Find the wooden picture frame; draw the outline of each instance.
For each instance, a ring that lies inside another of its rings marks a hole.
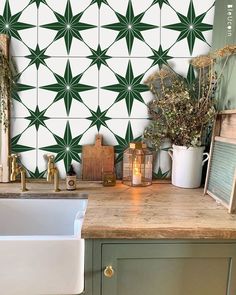
[[[6,97],[7,103],[6,118],[5,118],[9,123],[7,127],[7,128],[0,123],[0,182],[9,182],[9,165],[10,145],[10,92],[7,98]],[[0,47],[8,58],[9,58],[9,38],[8,36],[4,34],[0,34]]]
[[[213,128],[212,140],[210,150],[210,158],[208,164],[206,180],[204,191],[204,194],[208,194],[223,205],[228,209],[229,213],[236,213],[236,109],[232,110],[220,111],[217,115]]]

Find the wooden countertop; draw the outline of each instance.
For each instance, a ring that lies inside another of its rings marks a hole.
[[[216,202],[209,196],[203,196],[203,189],[181,189],[168,184],[155,184],[146,188],[128,188],[123,192],[118,192],[114,189],[113,194],[90,195],[86,214],[82,230],[82,237],[86,239],[94,238],[99,239],[159,239],[236,239],[236,215],[230,215],[224,207]]]
[[[236,239],[236,214],[232,215],[228,213],[226,208],[219,204],[209,196],[203,196],[203,189],[181,189],[168,184],[154,184],[148,187],[138,188],[129,187],[119,183],[114,187],[103,187],[101,183],[97,182],[78,182],[76,191],[70,192],[65,191],[64,182],[61,183],[62,192],[56,193],[53,192],[53,184],[49,184],[44,181],[27,182],[28,192],[20,193],[20,183],[0,184],[0,197],[19,198],[88,198],[88,205],[82,229],[82,237],[86,239],[185,239],[223,239],[232,240]]]

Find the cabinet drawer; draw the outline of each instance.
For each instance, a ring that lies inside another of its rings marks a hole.
[[[102,271],[107,266],[112,266],[114,273],[111,277],[102,276],[102,295],[195,295],[236,295],[236,275],[235,268],[236,248],[235,244],[206,244],[192,243],[175,244],[171,243],[161,244],[156,243],[150,244],[102,244]]]

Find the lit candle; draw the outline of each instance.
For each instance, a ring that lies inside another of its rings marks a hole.
[[[133,177],[133,184],[136,185],[140,185],[141,183],[141,173],[137,173],[139,174],[134,174]]]
[[[134,161],[133,176],[133,182],[132,180],[133,185],[140,185],[142,180],[142,176],[139,170],[137,160],[136,162],[136,158]]]

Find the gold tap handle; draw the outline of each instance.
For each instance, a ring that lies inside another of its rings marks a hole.
[[[105,277],[109,278],[113,277],[114,273],[114,270],[112,266],[110,265],[108,266],[106,266],[105,270],[104,268],[104,273]]]
[[[53,169],[55,165],[54,160],[55,159],[54,155],[50,154],[48,155],[44,155],[45,160],[46,158],[48,169]]]
[[[16,159],[20,157],[18,156],[20,155],[12,153],[9,157],[10,158],[16,158]]]
[[[10,166],[10,179],[11,181],[15,181],[16,179],[16,175],[19,168],[19,166],[17,162],[17,160],[19,156],[16,154],[12,154],[9,156],[10,164],[9,162]]]
[[[24,168],[22,166],[20,170],[21,176],[21,188],[22,192],[28,191],[28,189],[26,187],[26,172]]]
[[[16,154],[13,154],[9,155],[9,157],[10,163],[14,162],[13,161],[18,159],[19,157],[20,156]]]
[[[19,164],[17,161],[17,160],[19,157],[19,155],[15,154],[11,154],[9,157],[10,161],[10,165],[11,173],[10,177],[11,181],[15,181],[18,174],[20,173],[21,179],[21,190],[22,192],[27,191],[26,184],[26,171],[22,164]]]
[[[52,154],[44,154],[44,158],[49,161],[50,160],[54,160],[54,155]]]
[[[60,191],[59,186],[59,172],[57,167],[55,167],[54,170],[54,190],[55,192],[59,192]]]
[[[17,160],[21,157],[17,154],[12,154],[9,156],[10,162],[11,167],[12,165],[12,169],[17,168],[19,165]]]

